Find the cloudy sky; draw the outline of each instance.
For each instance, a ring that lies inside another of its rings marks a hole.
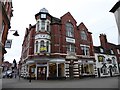
[[[12,45],[11,49],[5,49],[7,50],[7,54],[3,57],[5,57],[5,61],[13,62],[13,59],[16,59],[17,63],[20,59],[22,47],[22,44],[26,28],[28,28],[30,23],[31,24],[33,25],[36,23],[35,18],[35,14],[36,14],[41,10],[39,9],[45,8],[48,10],[51,15],[56,17],[59,18],[63,15],[69,11],[76,20],[77,21],[77,25],[81,23],[81,22],[85,22],[84,23],[90,32],[92,32],[93,40],[95,46],[101,45],[100,44],[99,39],[99,35],[102,33],[106,34],[107,36],[108,41],[115,44],[118,44],[118,37],[117,26],[115,20],[114,14],[109,12],[109,11],[118,0],[12,0],[13,4],[13,15],[14,15],[11,20],[11,30],[18,30],[18,31],[20,35],[19,37],[16,37],[12,35],[15,32],[9,32],[8,39],[12,39]]]

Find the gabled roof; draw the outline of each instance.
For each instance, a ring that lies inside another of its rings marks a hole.
[[[61,17],[61,18],[65,16],[65,15],[69,15],[73,18],[76,23],[77,23],[73,16],[72,16],[70,12],[68,12],[62,16]]]
[[[82,22],[78,25],[77,29],[78,28],[82,25],[85,27],[88,33],[92,34],[93,33],[89,32],[87,28],[83,22]]]
[[[114,13],[120,6],[120,1],[118,1],[113,7],[110,11],[110,12]]]

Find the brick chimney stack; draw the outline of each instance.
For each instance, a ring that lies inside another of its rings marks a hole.
[[[100,34],[99,39],[100,37],[100,43],[102,47],[106,48],[107,46],[106,42],[107,44],[107,38],[105,34]]]

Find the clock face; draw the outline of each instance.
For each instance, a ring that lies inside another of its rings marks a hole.
[[[46,18],[46,14],[41,14],[41,18],[45,18],[44,19]]]

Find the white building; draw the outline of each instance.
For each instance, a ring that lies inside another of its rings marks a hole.
[[[118,38],[118,44],[120,44],[120,0],[113,6],[113,8],[109,11],[113,13],[114,13],[116,21],[118,28],[118,35],[119,33]]]
[[[94,47],[95,51],[95,56],[96,64],[97,74],[96,72],[97,77],[103,77],[110,76],[114,76],[119,74],[118,64],[117,61],[117,57],[115,55],[111,54],[109,54],[105,53],[105,49],[104,49],[101,47]]]

